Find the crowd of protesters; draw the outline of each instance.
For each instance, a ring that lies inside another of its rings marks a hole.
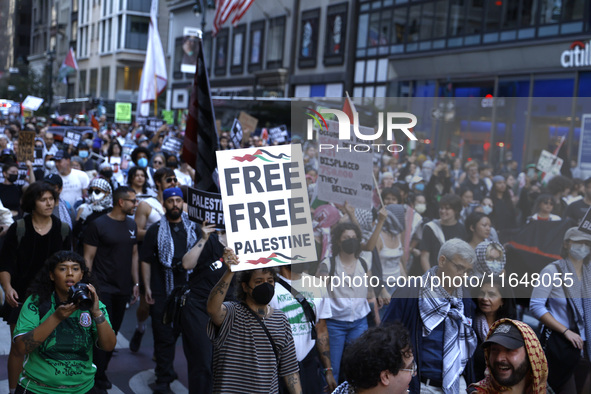
[[[0,139],[2,174],[0,181],[0,279],[4,299],[0,315],[9,325],[14,339],[7,363],[10,393],[105,393],[110,387],[108,365],[127,306],[138,301],[135,330],[129,351],[138,352],[150,315],[154,341],[155,381],[151,386],[153,393],[168,393],[177,375],[174,369],[175,343],[181,335],[188,368],[189,393],[319,393],[324,391],[342,393],[456,393],[460,392],[591,393],[591,306],[591,235],[576,228],[591,205],[591,179],[573,179],[570,173],[549,178],[528,164],[522,172],[508,154],[494,167],[481,160],[462,160],[442,151],[436,154],[421,149],[396,155],[380,153],[374,159],[375,190],[371,210],[321,200],[318,195],[319,156],[316,144],[293,136],[291,143],[302,143],[318,261],[286,267],[257,269],[234,274],[229,268],[240,260],[226,245],[226,235],[207,223],[195,224],[186,216],[187,187],[193,186],[194,170],[178,153],[162,149],[167,137],[182,138],[182,131],[165,124],[152,133],[137,125],[120,125],[77,117],[77,124],[94,126],[75,146],[64,144],[34,117],[24,124],[6,123]],[[571,273],[574,286],[538,286],[527,303],[517,299],[510,288],[502,285],[501,275],[510,270],[504,243],[517,230],[549,222],[570,227],[562,233],[561,258],[540,270],[553,276]],[[413,275],[425,278],[475,276],[492,278],[479,288],[384,285],[391,279]],[[376,277],[380,286],[322,288],[319,295],[298,287],[303,277]],[[37,160],[21,163],[16,154],[19,130],[36,131]],[[85,310],[68,292],[78,282],[88,283],[90,303]],[[241,147],[262,147],[271,143],[261,136],[251,136]],[[219,150],[235,148],[229,134],[221,133]],[[170,299],[183,298],[182,310],[170,309]],[[523,322],[527,316],[538,322],[531,327]]]

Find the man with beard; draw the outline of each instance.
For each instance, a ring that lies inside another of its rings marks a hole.
[[[490,329],[486,340],[483,344],[488,372],[484,380],[469,386],[468,393],[546,393],[548,372],[547,361],[542,347],[533,330],[525,323],[509,319],[499,319]]]
[[[237,297],[241,302],[223,302],[234,275],[230,266],[238,264],[238,259],[231,249],[226,248],[223,255],[223,261],[228,268],[211,292],[207,304],[207,312],[211,318],[208,327],[208,336],[212,340],[214,349],[213,357],[214,393],[244,393],[246,387],[248,392],[266,394],[279,392],[278,378],[283,377],[289,394],[301,394],[302,390],[298,369],[298,365],[292,332],[287,318],[282,311],[271,308],[269,304],[273,297],[276,274],[273,268],[267,267],[241,272],[237,279]]]
[[[186,252],[191,249],[198,239],[196,226],[183,211],[183,196],[180,188],[174,187],[165,189],[162,193],[165,215],[150,227],[146,233],[141,252],[141,268],[145,289],[146,302],[150,305],[156,362],[156,381],[152,388],[154,393],[170,393],[170,383],[176,379],[177,375],[174,370],[175,345],[180,332],[180,327],[169,324],[163,324],[162,320],[167,304],[167,300],[174,288],[186,284],[188,279],[188,271],[182,268],[182,259]],[[208,234],[214,230],[212,226],[205,226],[202,231]]]

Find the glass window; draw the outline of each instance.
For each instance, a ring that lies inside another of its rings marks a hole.
[[[502,13],[503,7],[503,1],[488,1],[487,10],[485,16],[485,32],[494,32],[499,31],[500,27]]]
[[[242,25],[237,27],[233,29],[232,50],[232,55],[230,65],[232,74],[239,74],[243,73],[244,57],[245,40],[246,32],[246,25]]]
[[[264,35],[265,21],[260,21],[251,24],[250,31],[250,50],[248,54],[248,72],[256,71],[262,69],[262,60],[264,44]]]
[[[505,30],[514,29],[518,27],[519,15],[519,0],[505,0],[502,12],[502,28]]]
[[[285,17],[279,17],[270,21],[269,33],[268,36],[269,38],[267,46],[267,68],[276,68],[282,66],[283,55],[283,51],[285,47],[284,37],[285,35]]]
[[[574,93],[574,79],[570,78],[571,79],[540,79],[535,81],[533,91],[533,97],[572,97]]]
[[[109,92],[110,72],[110,68],[108,67],[103,67],[101,70],[101,83],[100,96],[104,98],[108,98],[109,96]]]
[[[147,46],[147,37],[149,29],[149,18],[147,17],[131,16],[127,16],[126,36],[126,40],[125,47],[129,49],[146,50]]]
[[[388,40],[390,36],[390,32],[392,20],[392,10],[384,10],[381,14],[380,31],[381,37],[380,45],[387,45],[389,44]]]
[[[549,24],[556,23],[560,20],[562,11],[561,6],[562,1],[550,0],[539,0],[540,12],[540,24]]]
[[[77,40],[78,22],[77,20],[73,20],[72,22],[71,33],[71,41],[75,41]]]
[[[145,12],[149,14],[151,6],[151,1],[141,0],[127,0],[127,9],[131,11]]]
[[[214,64],[214,71],[216,76],[222,76],[226,74],[227,63],[228,53],[228,43],[229,29],[225,28],[226,29],[222,29],[216,37],[216,52]]]
[[[78,95],[79,97],[87,95],[86,90],[86,81],[87,71],[85,70],[80,70],[79,73],[79,93]]]
[[[119,91],[125,90],[130,91],[135,91],[139,90],[140,79],[142,68],[118,67],[117,69],[117,73],[116,90]]]
[[[419,36],[419,40],[430,40],[432,37],[433,26],[435,17],[435,3],[424,3],[422,9],[422,24],[420,28]]]
[[[98,69],[95,68],[90,70],[90,75],[89,90],[88,94],[92,95],[90,96],[94,96],[97,94],[98,74]]]
[[[484,0],[467,0],[466,34],[468,35],[479,34],[482,32],[482,16],[484,12]]]
[[[358,34],[357,39],[357,48],[363,48],[367,47],[367,35],[369,19],[369,14],[362,14],[359,18]]]
[[[562,21],[571,21],[582,20],[584,12],[585,4],[584,0],[572,0],[568,1],[563,1]]]
[[[404,35],[404,29],[406,25],[406,21],[407,7],[399,7],[394,9],[393,22],[393,27],[391,30],[391,37],[390,42],[392,43],[399,44],[403,43]]]
[[[408,16],[409,25],[407,25],[407,39],[406,37],[407,42],[414,42],[418,41],[419,35],[419,31],[421,26],[420,17],[421,17],[420,12],[420,5],[415,5],[410,7],[409,12],[409,18]]]
[[[448,27],[449,36],[453,37],[460,36],[464,34],[465,24],[464,16],[465,8],[464,9],[465,4],[463,0],[451,0],[450,8],[449,29]],[[446,11],[444,8],[440,8],[442,3],[446,2],[439,2],[437,12],[439,17],[440,13],[442,18],[446,15]]]
[[[580,97],[591,97],[591,72],[582,72],[579,74],[578,95]]]

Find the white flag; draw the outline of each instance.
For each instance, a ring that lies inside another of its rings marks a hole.
[[[137,116],[149,116],[149,102],[153,102],[159,94],[163,92],[167,84],[167,75],[165,61],[165,57],[157,26],[158,0],[152,0],[149,30],[147,48],[145,62],[143,68],[138,96]]]

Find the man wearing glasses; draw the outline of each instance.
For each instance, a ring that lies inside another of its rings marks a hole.
[[[137,205],[136,193],[129,187],[123,186],[115,190],[113,194],[113,210],[91,222],[85,232],[84,243],[84,258],[95,279],[97,286],[101,291],[101,300],[106,306],[113,329],[117,333],[122,323],[127,303],[133,293],[132,304],[139,298],[139,271],[137,237],[137,227],[134,221],[129,216],[135,212]],[[112,386],[105,373],[113,352],[105,352],[95,347],[93,361],[97,368],[95,380],[95,389],[97,393],[106,393]]]
[[[348,380],[337,387],[333,394],[372,393],[379,393],[400,394],[408,392],[410,382],[417,372],[417,368],[414,359],[410,336],[408,330],[398,323],[371,328],[367,331],[347,348],[343,357],[343,371]]]
[[[477,338],[472,328],[472,319],[475,307],[466,289],[461,287],[466,281],[461,278],[467,278],[471,275],[476,256],[471,246],[463,240],[455,238],[444,243],[438,254],[438,264],[425,273],[413,286],[412,282],[406,287],[400,287],[394,292],[392,300],[382,322],[400,322],[412,333],[411,342],[417,366],[417,375],[411,382],[411,392],[419,393],[442,393],[447,394],[465,392],[467,382],[474,382],[473,364],[470,360],[477,346]]]

